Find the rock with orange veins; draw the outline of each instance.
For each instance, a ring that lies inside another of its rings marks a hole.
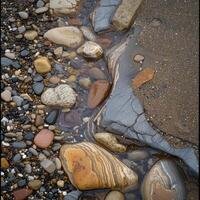
[[[109,149],[114,152],[125,152],[126,150],[126,146],[123,145],[119,143],[118,142],[116,138],[113,134],[105,132],[101,132],[103,133],[96,133],[94,136],[97,141],[98,142],[103,145]]]
[[[23,189],[16,190],[13,192],[14,200],[23,200],[28,199],[26,198],[32,194],[32,190],[31,190],[25,188],[21,188]]]
[[[108,94],[110,89],[110,85],[108,81],[104,80],[99,80],[95,82],[91,85],[88,97],[88,107],[92,109],[96,107],[106,98]]]
[[[62,165],[70,180],[73,185],[77,188],[81,190],[100,189],[106,188],[115,189],[120,189],[122,190],[126,188],[136,186],[138,182],[138,178],[137,174],[112,155],[104,149],[97,145],[92,143],[86,142],[74,144],[67,144],[62,146],[60,152],[60,158]]]
[[[134,89],[138,88],[145,83],[151,80],[152,79],[153,79],[155,72],[155,70],[151,68],[146,68],[144,69],[136,75],[136,76],[132,81],[132,85]]]

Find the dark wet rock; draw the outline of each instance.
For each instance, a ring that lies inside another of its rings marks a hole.
[[[131,87],[131,78],[137,74],[137,68],[133,66],[132,58],[130,52],[132,52],[135,47],[135,43],[138,43],[135,37],[139,32],[136,26],[135,35],[131,35],[124,41],[110,49],[107,53],[108,63],[108,67],[112,76],[114,80],[113,88],[110,96],[106,103],[99,114],[96,120],[100,121],[100,126],[106,129],[106,131],[116,133],[130,139],[138,140],[142,143],[146,144],[152,147],[181,158],[194,172],[198,173],[198,169],[199,163],[194,149],[190,147],[177,149],[168,143],[166,139],[153,129],[146,119],[143,108],[138,98],[135,96]],[[88,134],[90,131],[87,131]]]
[[[142,190],[141,192],[144,200],[155,200],[160,199],[164,200],[175,199],[186,199],[186,190],[184,180],[176,165],[170,160],[161,160],[154,164],[153,166],[145,177],[142,184]]]
[[[45,118],[45,123],[52,125],[56,123],[58,115],[59,115],[59,110],[52,110],[52,112],[51,110]]]
[[[27,182],[26,183],[26,179],[23,179],[19,180],[17,184],[18,184],[19,187],[23,187],[26,186]]]
[[[82,192],[78,190],[74,191],[72,191],[67,194],[64,198],[64,200],[78,200],[80,195],[82,194]]]
[[[13,142],[12,144],[13,148],[22,149],[20,148],[25,148],[26,146],[27,145],[23,142]]]
[[[31,132],[29,132],[25,134],[24,139],[31,141],[33,140],[34,136],[35,135]]]
[[[36,95],[39,95],[43,92],[44,88],[44,84],[40,82],[37,82],[33,84],[33,90]]]
[[[100,7],[97,7],[92,15],[92,22],[94,29],[95,33],[96,32],[104,31],[110,28],[111,20],[114,13],[118,5],[120,4],[121,0],[101,0],[99,6]]]
[[[76,126],[76,125],[80,125],[82,121],[81,118],[81,114],[79,110],[70,110],[72,111],[65,113],[67,112],[62,112],[60,115],[59,123],[62,127],[63,126],[67,128],[70,128]]]
[[[33,77],[33,81],[36,82],[40,82],[44,79],[43,78],[41,75],[37,74]]]
[[[13,67],[16,69],[20,69],[21,67],[21,66],[18,61],[13,61],[11,65]]]

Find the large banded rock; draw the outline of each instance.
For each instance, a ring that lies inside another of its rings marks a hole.
[[[65,171],[68,175],[71,182],[75,187],[81,190],[98,189],[109,188],[113,189],[116,188],[123,189],[130,186],[134,187],[138,181],[138,177],[136,173],[130,169],[120,161],[104,149],[95,144],[87,142],[81,142],[83,143],[71,144],[67,144],[61,147],[60,154],[60,158],[63,167]]]

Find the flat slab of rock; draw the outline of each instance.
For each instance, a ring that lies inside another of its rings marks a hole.
[[[61,147],[60,154],[60,158],[63,167],[65,171],[68,175],[71,182],[75,187],[81,190],[97,189],[110,188],[118,188],[122,189],[131,186],[135,186],[138,181],[138,177],[136,173],[130,169],[120,161],[104,149],[92,143],[86,142],[74,144],[67,144]]]
[[[142,1],[143,0],[122,0],[122,2],[118,8],[117,9],[112,19],[112,23],[116,30],[121,31],[130,28],[131,25],[133,24],[135,16],[136,16],[137,11],[141,5]]]
[[[79,6],[81,0],[50,0],[50,8],[53,9],[53,13],[56,15],[72,15],[76,13]]]
[[[112,16],[113,16],[116,9],[119,4],[120,4],[121,0],[101,0],[98,7],[95,9],[92,15],[92,22],[94,29],[95,33],[96,32],[104,31],[110,28]]]
[[[44,38],[46,38],[51,41],[57,44],[67,46],[65,47],[75,48],[79,46],[83,43],[83,35],[81,31],[76,27],[72,26],[68,26],[66,27],[60,27],[51,29],[44,34]]]
[[[58,106],[63,107],[70,108],[74,105],[76,101],[76,97],[77,95],[76,93],[69,85],[65,84],[60,84],[60,85],[54,88],[48,88],[41,96],[41,100],[45,105],[54,106]]]

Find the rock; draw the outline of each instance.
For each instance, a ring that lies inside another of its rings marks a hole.
[[[57,76],[53,76],[49,78],[49,82],[53,84],[58,84],[60,82],[60,78]]]
[[[118,191],[112,191],[110,192],[106,195],[106,196],[105,200],[125,200],[124,194]]]
[[[26,30],[25,26],[21,26],[19,27],[18,28],[18,32],[20,33],[24,33]]]
[[[101,58],[103,54],[103,50],[100,45],[97,44],[97,43],[90,41],[88,41],[84,43],[81,47],[77,49],[77,53],[84,56],[84,57],[89,58],[97,59]]]
[[[99,189],[108,188],[115,189],[113,188],[123,189],[130,186],[135,186],[138,181],[138,177],[136,173],[127,167],[120,161],[108,152],[102,148],[95,144],[87,142],[83,142],[81,143],[71,144],[67,144],[62,146],[60,152],[60,159],[63,167],[69,178],[71,183],[77,188],[81,190]]]
[[[24,50],[20,52],[21,57],[25,57],[29,55],[29,50],[25,50],[27,49]]]
[[[37,72],[43,74],[51,71],[51,67],[50,62],[47,57],[39,57],[41,58],[36,58],[38,59],[34,60],[34,65]]]
[[[35,124],[37,127],[43,125],[44,123],[44,119],[40,116],[42,115],[36,115]]]
[[[59,106],[63,107],[70,108],[74,105],[76,101],[76,97],[77,95],[76,93],[69,85],[65,84],[60,84],[60,85],[54,88],[50,88],[45,91],[41,96],[41,100],[45,105],[54,106]]]
[[[5,57],[1,57],[1,65],[2,67],[6,67],[11,65],[13,61],[10,59]]]
[[[32,87],[33,87],[33,90],[36,95],[39,95],[43,92],[44,88],[44,84],[41,82],[37,82],[35,83],[34,83]]]
[[[134,61],[138,63],[142,63],[144,61],[144,57],[145,56],[141,55],[138,54],[134,56]]]
[[[95,67],[94,67],[89,70],[89,74],[93,79],[98,80],[106,80],[106,76],[105,75],[99,68]]]
[[[44,6],[45,5],[43,1],[42,0],[38,0],[40,1],[37,1],[36,6],[39,8]]]
[[[83,43],[83,35],[81,31],[76,27],[72,26],[67,26],[69,27],[60,27],[51,29],[44,34],[44,38],[46,38],[51,41],[57,44],[67,46],[65,47],[75,48],[79,46]]]
[[[39,180],[31,180],[33,181],[29,181],[28,184],[29,188],[33,190],[39,190],[40,186],[41,188],[42,182]]]
[[[47,148],[52,143],[54,135],[53,132],[52,132],[47,129],[43,129],[35,136],[34,141],[35,145],[41,148]]]
[[[123,145],[119,143],[114,135],[110,133],[102,132],[104,133],[96,133],[94,136],[97,141],[98,142],[106,147],[110,150],[114,152],[125,152],[126,150],[126,146]]]
[[[42,160],[40,164],[41,164],[41,165],[48,173],[52,173],[56,170],[56,166],[55,165],[51,160],[45,159],[43,160]]]
[[[29,16],[27,12],[21,11],[22,12],[18,12],[19,16],[23,19],[28,19]]]
[[[45,118],[45,123],[50,124],[48,125],[52,125],[56,123],[59,113],[59,110],[52,110],[52,112],[51,110]]]
[[[81,26],[80,29],[82,32],[84,36],[87,40],[95,42],[96,38],[96,37],[91,30],[91,29],[85,26]]]
[[[16,56],[14,52],[5,52],[5,56],[8,58],[13,59],[15,59]]]
[[[104,31],[110,28],[111,23],[111,19],[114,13],[121,1],[122,0],[109,0],[111,1],[105,0],[101,0],[98,7],[95,9],[92,15],[92,24],[94,28],[94,31],[97,32]]]
[[[28,199],[26,198],[32,194],[32,190],[31,190],[24,188],[22,189],[20,189],[13,191],[14,200],[23,200]]]
[[[30,149],[29,147],[29,152],[35,156],[38,156],[38,154],[37,150],[31,147]]]
[[[82,25],[82,21],[78,18],[71,18],[67,20],[68,24],[72,26],[81,26]]]
[[[77,55],[75,51],[67,52],[64,51],[62,55],[62,57],[63,57],[70,60],[75,58]]]
[[[37,31],[31,30],[30,31],[26,31],[24,35],[24,37],[28,40],[34,40],[38,35]]]
[[[24,169],[26,173],[30,174],[32,172],[32,168],[30,164],[26,164]]]
[[[81,0],[50,0],[50,8],[53,9],[54,14],[57,15],[71,15],[75,14],[78,8],[80,1]]]
[[[78,200],[80,195],[82,194],[82,192],[78,190],[74,191],[72,191],[68,193],[67,194],[64,198],[64,200]]]
[[[139,8],[141,6],[142,0],[122,0],[122,2],[118,8],[117,9],[112,19],[112,23],[116,30],[121,31],[130,28],[134,21],[134,19]]]
[[[25,179],[20,179],[22,180],[19,180],[17,184],[18,184],[19,187],[25,187],[27,183]]]
[[[145,83],[151,80],[152,79],[153,79],[155,71],[154,69],[150,68],[146,68],[144,69],[136,75],[136,76],[132,81],[132,85],[134,89],[138,88],[139,87]]]
[[[56,169],[60,170],[61,168],[61,162],[59,158],[55,158],[55,160],[54,160],[56,165]]]
[[[13,158],[13,162],[19,162],[22,158],[20,154],[16,154]]]
[[[62,180],[58,180],[57,182],[57,186],[61,188],[64,187],[64,181]]]
[[[1,94],[1,99],[5,101],[6,102],[10,102],[12,100],[11,93],[9,90],[4,90]]]
[[[16,104],[17,106],[21,106],[24,100],[22,97],[18,96],[13,96],[12,99]]]
[[[36,14],[40,14],[44,13],[48,11],[48,7],[39,7],[41,8],[37,8],[35,11]]]
[[[2,169],[6,169],[9,168],[9,164],[7,160],[7,159],[2,157],[1,160],[1,167]]]
[[[91,82],[90,78],[80,78],[79,81],[79,85],[84,88],[87,89],[89,89],[91,85]]]
[[[59,57],[62,56],[63,52],[63,47],[59,47],[54,50],[54,54]]]
[[[35,82],[39,82],[43,81],[43,77],[41,75],[37,74],[33,77],[33,81]]]
[[[136,161],[147,159],[149,157],[149,153],[147,151],[141,150],[135,150],[131,152],[129,152],[128,151],[127,156],[129,160]]]
[[[186,199],[186,190],[184,182],[184,180],[176,165],[170,160],[161,160],[157,162],[156,162],[150,170],[148,174],[146,174],[142,184],[141,193],[144,200],[156,200],[160,199],[164,200],[175,199]]]
[[[26,144],[23,142],[13,142],[12,144],[13,148],[21,149],[26,148]]]
[[[108,37],[100,37],[96,39],[96,42],[104,48],[108,48],[112,43],[112,38]]]
[[[24,139],[27,140],[32,141],[34,137],[33,133],[31,132],[29,132],[25,134]]]
[[[92,109],[96,107],[106,98],[108,94],[110,89],[110,85],[108,81],[104,80],[99,80],[95,82],[91,85],[88,97],[88,103],[87,101],[88,107]]]

